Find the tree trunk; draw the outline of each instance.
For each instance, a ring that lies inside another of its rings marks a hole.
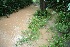
[[[46,4],[44,0],[40,0],[40,9],[42,10],[46,10]]]

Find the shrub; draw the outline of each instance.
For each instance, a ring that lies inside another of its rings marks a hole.
[[[65,33],[69,33],[70,31],[69,32],[70,28],[69,30],[70,26],[70,13],[66,13],[60,12],[60,14],[58,15],[60,15],[57,20],[56,27],[59,32]]]
[[[61,35],[61,37],[56,34],[53,38],[53,41],[51,42],[49,47],[65,47],[67,45],[64,44],[66,40],[64,36],[63,38]]]
[[[60,11],[58,15],[59,15],[57,19],[56,18],[56,23],[55,27],[58,32],[56,33],[55,34],[55,35],[52,39],[53,42],[50,42],[50,46],[48,47],[70,47],[69,42],[70,44],[70,34],[69,36],[70,32],[70,12],[66,12]]]
[[[69,36],[70,32],[70,13],[65,13],[61,11],[60,13],[59,11],[59,15],[56,23],[56,30],[62,34],[58,36],[57,37],[57,33],[55,36],[53,40],[54,40],[52,44],[50,44],[50,47],[57,47],[55,46],[60,47],[69,47],[70,45],[67,43],[70,43],[70,34]]]
[[[47,2],[46,6],[47,4],[47,7],[52,8],[57,11],[61,11],[66,12],[68,8],[68,3],[69,5],[70,0],[49,0],[45,1]]]
[[[32,0],[0,0],[0,16],[5,16],[5,15],[13,13],[13,12],[19,10],[17,9],[22,9],[22,8],[27,6],[31,4],[32,2]]]
[[[36,16],[43,16],[46,17],[51,15],[49,14],[51,13],[47,12],[47,10],[37,10],[35,14],[33,15]]]

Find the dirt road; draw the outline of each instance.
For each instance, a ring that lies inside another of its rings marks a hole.
[[[20,36],[21,34],[22,29],[23,30],[27,30],[28,29],[28,25],[30,22],[29,23],[30,19],[34,16],[33,15],[38,8],[38,7],[32,5],[30,6],[25,8],[18,11],[18,12],[11,14],[9,18],[3,17],[0,18],[0,47],[15,47],[16,40],[19,40],[17,39],[22,37]],[[28,42],[30,43],[25,43],[19,47],[39,47],[39,46],[44,44],[49,45],[48,39],[52,38],[53,33],[51,32],[46,32],[48,28],[48,26],[45,27],[41,29],[40,30],[41,35],[38,40],[32,41]],[[49,21],[48,25],[50,23],[52,22]],[[50,25],[51,25],[52,24],[50,24]]]
[[[18,11],[18,12],[11,14],[9,18],[4,17],[0,18],[0,47],[15,47],[15,46],[14,43],[15,45],[17,38],[18,40],[18,36],[19,38],[22,30],[26,30],[28,26],[29,21],[33,16],[34,12],[39,8],[37,7],[36,7],[32,5],[30,6],[25,8]]]

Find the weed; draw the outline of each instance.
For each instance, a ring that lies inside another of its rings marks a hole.
[[[70,20],[69,22],[70,15],[69,17],[70,13],[66,13],[60,12],[59,16],[58,17],[60,18],[57,19],[56,26],[53,28],[57,28],[55,29],[59,32],[55,33],[55,35],[52,40],[54,41],[52,42],[50,42],[50,46],[48,47],[69,47],[70,45],[67,44],[70,43],[70,37],[69,33],[70,35],[69,27],[70,29],[69,24]],[[61,32],[61,36],[60,34]],[[59,33],[59,34],[58,35],[58,33]]]
[[[19,45],[23,43],[24,42],[37,40],[39,38],[40,34],[40,33],[39,29],[46,25],[47,22],[50,18],[50,16],[47,16],[47,13],[44,14],[44,16],[39,16],[36,12],[33,18],[32,17],[32,22],[30,23],[28,27],[29,29],[25,31],[22,31],[23,35],[23,38],[18,41],[16,45]],[[50,14],[49,12],[48,15]],[[40,11],[40,10],[39,9],[39,11]],[[45,9],[45,11],[46,11],[46,10]],[[42,12],[41,11],[41,13],[42,13]],[[45,17],[46,16],[48,17]]]

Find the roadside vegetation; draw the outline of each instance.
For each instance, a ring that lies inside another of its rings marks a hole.
[[[44,44],[38,47],[68,47],[70,46],[69,44],[70,42],[70,24],[69,17],[70,19],[70,15],[69,11],[68,13],[61,11],[59,13],[58,11],[58,16],[57,17],[54,25],[53,26],[55,27],[50,27],[50,31],[56,34],[52,37],[52,39],[48,41],[50,42],[49,46],[48,46],[45,44]],[[32,17],[31,24],[30,22],[28,29],[29,27],[29,30],[23,31],[21,32],[27,36],[25,37],[24,35],[22,40],[21,38],[17,43],[16,45],[20,45],[24,43],[24,42],[33,41],[38,39],[40,35],[40,33],[39,29],[43,27],[43,29],[45,25],[46,25],[50,18],[52,18],[51,13],[48,13],[47,10],[44,11],[38,10],[35,12],[33,19]],[[55,29],[55,30],[54,31],[54,29]]]
[[[32,5],[32,0],[0,0],[0,16],[6,16],[12,14],[14,12],[16,12],[21,9],[25,7],[30,5],[31,3]]]
[[[70,6],[69,5],[70,3],[68,1],[70,0],[65,1],[65,0],[64,1],[60,1],[60,0],[56,2],[55,0],[53,1],[49,1],[47,6],[49,7],[47,8],[50,8],[54,10],[58,13],[58,15],[56,19],[56,21],[54,25],[54,27],[50,27],[51,31],[55,33],[55,35],[52,39],[51,41],[50,39],[50,44],[51,45],[47,46],[45,43],[44,46],[39,46],[41,47],[70,47]],[[65,5],[65,3],[66,3],[66,4]],[[55,8],[55,6],[56,6],[56,7]],[[65,6],[66,6],[66,7],[65,8]]]
[[[70,17],[70,13],[68,12],[69,13],[65,13],[61,11],[58,13],[58,15],[56,19],[56,23],[55,21],[54,27],[50,27],[49,30],[54,33],[55,33],[51,40],[48,42],[50,42],[49,46],[48,46],[45,44],[41,45],[40,47],[70,47],[70,20],[69,22]]]
[[[66,0],[62,1],[58,0],[59,1],[53,0],[49,0],[47,3],[47,8],[49,8],[55,10],[58,14],[58,16],[56,15],[57,16],[56,21],[54,25],[54,27],[50,27],[50,31],[54,33],[55,33],[55,34],[49,42],[50,42],[49,46],[48,46],[45,44],[44,44],[38,47],[70,47],[70,5],[69,0],[64,1]],[[19,37],[19,41],[17,41],[16,45],[15,43],[16,46],[21,45],[24,43],[27,43],[29,41],[33,41],[39,39],[40,33],[39,29],[43,27],[43,29],[45,25],[46,25],[50,18],[52,18],[51,13],[50,13],[46,10],[41,11],[43,10],[37,10],[33,16],[34,16],[31,20],[31,22],[28,27],[28,30],[24,30],[20,31],[22,32],[22,38],[20,39]],[[8,0],[4,1],[6,0],[1,0],[0,3],[0,16],[6,16],[14,12],[16,12],[21,9],[25,7],[30,5],[32,2],[32,0]],[[34,2],[35,4],[35,0],[33,0]]]
[[[39,11],[36,11],[33,18],[32,19],[30,24],[29,25],[28,30],[24,31],[21,32],[24,34],[25,34],[22,39],[21,39],[17,42],[16,46],[23,44],[24,42],[33,41],[38,39],[40,35],[40,33],[39,29],[43,27],[48,23],[46,22],[50,19],[50,15],[52,15],[46,11],[48,10],[40,11],[42,10],[37,10]]]
[[[56,43],[58,47],[69,47],[70,45],[69,46],[70,40],[70,34],[69,36],[70,32],[70,20],[69,22],[70,17],[70,13],[63,13],[62,11],[58,13],[60,14],[59,15],[57,19],[55,24],[57,25],[55,25],[57,32],[58,30],[59,35],[57,37],[57,34],[56,34],[54,42],[55,47],[56,47]],[[61,34],[61,35],[60,36],[60,34]]]

